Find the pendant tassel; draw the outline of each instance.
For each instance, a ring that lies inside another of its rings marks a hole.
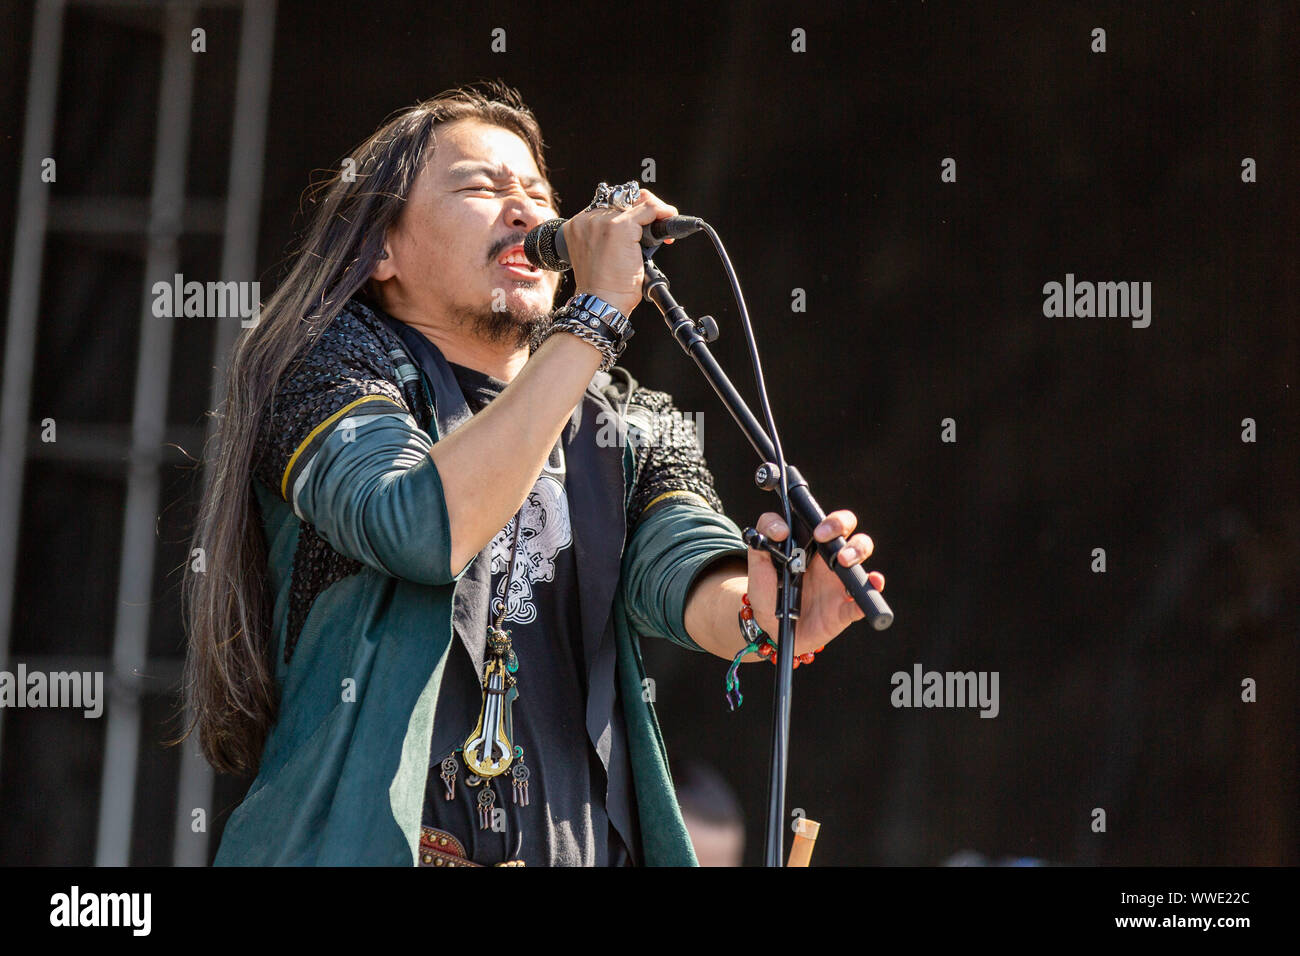
[[[495,803],[495,795],[490,781],[485,780],[484,785],[478,796],[479,821],[481,830],[490,830]]]

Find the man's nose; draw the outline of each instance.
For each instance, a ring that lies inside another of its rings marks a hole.
[[[554,213],[547,203],[532,198],[524,192],[516,190],[509,195],[504,212],[510,227],[517,229],[529,230],[554,217]]]

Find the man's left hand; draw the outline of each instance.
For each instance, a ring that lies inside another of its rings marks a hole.
[[[827,644],[852,623],[866,616],[853,600],[838,577],[814,550],[808,554],[809,563],[802,582],[799,619],[795,629],[795,655],[812,652]],[[757,624],[776,641],[779,623],[774,615],[780,576],[771,556],[766,550],[750,548],[748,554],[748,593]],[[835,558],[843,566],[859,565],[872,554],[875,545],[866,533],[852,534],[858,522],[855,514],[847,510],[839,510],[829,514],[813,533],[816,541],[827,542],[842,534],[848,541]],[[790,533],[781,515],[771,512],[762,514],[755,525],[755,529],[774,542],[784,541]],[[884,591],[885,579],[881,572],[871,571],[867,577],[876,590]]]

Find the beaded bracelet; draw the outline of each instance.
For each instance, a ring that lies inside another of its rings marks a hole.
[[[726,697],[730,707],[733,711],[743,703],[743,696],[740,691],[740,683],[738,671],[743,658],[752,653],[757,653],[775,665],[777,646],[775,642],[756,622],[748,594],[744,593],[742,597],[742,607],[738,615],[742,635],[748,644],[735,656],[726,674]],[[792,668],[797,669],[801,663],[810,664],[814,661],[816,654],[824,650],[824,645],[811,652],[795,656]]]

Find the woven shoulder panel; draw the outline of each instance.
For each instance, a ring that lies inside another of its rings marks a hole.
[[[723,513],[723,506],[699,445],[695,419],[679,411],[668,393],[635,387],[627,403],[625,416],[629,427],[629,441],[633,443],[637,458],[637,481],[631,497],[628,514],[629,535],[641,519],[662,503],[685,499],[706,505],[719,513]]]
[[[399,368],[407,361],[399,339],[367,308],[353,300],[286,368],[260,421],[255,449],[253,474],[283,498],[284,477],[295,454],[313,438],[313,433],[336,413],[360,400],[375,398],[383,401],[363,403],[373,410],[393,406],[412,415],[427,431],[428,417],[423,397],[416,399],[419,383]]]

